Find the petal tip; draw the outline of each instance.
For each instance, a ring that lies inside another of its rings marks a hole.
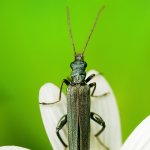
[[[39,93],[39,102],[49,102],[47,103],[52,102],[54,101],[52,100],[55,100],[55,102],[58,97],[59,92],[59,88],[55,85],[52,83],[46,83],[40,88]]]

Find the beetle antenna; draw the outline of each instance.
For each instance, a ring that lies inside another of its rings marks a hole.
[[[101,13],[105,7],[105,5],[103,5],[99,10],[95,19],[93,26],[89,35],[86,42],[83,50],[82,55],[84,55],[84,53],[89,41],[94,30],[98,20]]]
[[[71,43],[72,41],[72,45],[74,52],[75,57],[76,55],[76,51],[74,42],[71,28],[70,21],[70,13],[68,5],[67,7],[67,16],[68,28],[70,35]]]

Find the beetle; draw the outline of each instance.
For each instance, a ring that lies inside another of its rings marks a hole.
[[[67,9],[67,13],[68,27],[69,31],[75,58],[73,62],[70,64],[71,70],[72,68],[71,76],[71,80],[63,79],[60,90],[59,96],[59,100],[52,103],[48,103],[42,102],[39,104],[45,105],[54,104],[60,101],[61,99],[61,95],[64,82],[67,86],[67,114],[63,115],[60,119],[57,125],[56,129],[56,133],[59,139],[66,149],[68,146],[63,140],[61,136],[59,131],[63,128],[66,123],[68,123],[68,132],[69,150],[89,150],[90,148],[90,119],[91,119],[97,123],[102,127],[95,135],[96,138],[103,132],[106,126],[105,123],[101,117],[97,114],[93,112],[90,112],[90,97],[98,97],[94,95],[94,93],[96,89],[96,82],[92,83],[88,84],[88,83],[91,79],[95,77],[95,74],[91,74],[90,76],[86,78],[86,71],[87,64],[84,60],[84,53],[95,27],[100,14],[105,7],[104,5],[103,7],[101,7],[97,14],[94,24],[90,33],[87,40],[82,53],[77,54],[76,51],[74,42],[71,29],[70,22],[70,14],[68,6]],[[102,143],[101,144],[104,148],[108,150],[109,148]],[[108,94],[109,93],[105,93],[102,95],[98,95],[100,96],[104,96]],[[93,89],[91,93],[90,90],[92,87],[93,87]]]

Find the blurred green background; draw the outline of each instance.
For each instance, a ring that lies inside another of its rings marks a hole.
[[[85,54],[85,58],[88,63],[88,70],[95,69],[103,73],[110,83],[116,95],[119,107],[121,119],[123,135],[123,142],[132,131],[150,112],[150,23],[150,0],[101,0],[89,1],[85,0],[79,1],[67,1],[63,0],[59,1],[43,0],[6,0],[8,1],[1,0],[0,3],[0,145],[17,145],[26,147],[35,150],[50,150],[50,145],[41,120],[38,103],[38,93],[41,86],[47,82],[52,82],[59,86],[63,78],[67,77],[70,73],[69,65],[73,58],[73,53],[67,27],[66,12],[66,6],[69,5],[71,12],[71,23],[76,46],[79,52],[81,51],[87,38],[97,12],[100,6],[105,4],[106,8],[101,17],[97,25],[94,33],[90,41]]]

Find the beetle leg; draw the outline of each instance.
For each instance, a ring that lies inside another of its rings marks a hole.
[[[96,132],[95,136],[101,145],[107,150],[109,150],[109,149],[98,137],[104,130],[106,126],[105,123],[101,117],[97,114],[93,112],[90,113],[90,118],[103,127],[101,129],[97,134]]]
[[[59,102],[61,99],[61,95],[64,82],[67,86],[71,83],[66,79],[63,79],[60,89],[59,98]],[[57,100],[57,102],[58,102],[58,101]]]
[[[44,105],[48,105],[57,103],[57,102],[61,101],[61,95],[64,82],[67,86],[71,83],[66,79],[63,79],[60,89],[59,96],[59,100],[54,102],[50,103],[41,102],[40,104]]]
[[[91,74],[90,76],[85,79],[86,84],[87,83],[94,77],[95,77],[95,74]]]
[[[97,76],[102,75],[104,74],[100,73],[97,73],[99,74],[92,74],[88,77],[85,79],[86,84],[87,83],[92,79]]]
[[[102,129],[96,134],[94,135],[97,136],[99,135],[104,131],[105,127],[105,123],[101,117],[97,114],[93,112],[91,112],[90,115],[91,119],[98,123],[98,124],[102,126]]]
[[[108,95],[110,93],[108,92],[107,92],[101,95],[95,96],[94,95],[94,93],[96,89],[96,82],[91,83],[89,84],[90,88],[93,87],[94,87],[94,88],[91,94],[92,97],[102,97]]]
[[[96,89],[96,82],[94,82],[89,84],[90,88],[93,87],[95,88],[93,90],[91,94],[92,97]]]
[[[60,135],[59,131],[62,129],[67,122],[67,115],[65,115],[61,117],[57,125],[56,129],[56,133],[60,141],[64,146],[65,148],[68,147],[66,143],[65,143]]]

